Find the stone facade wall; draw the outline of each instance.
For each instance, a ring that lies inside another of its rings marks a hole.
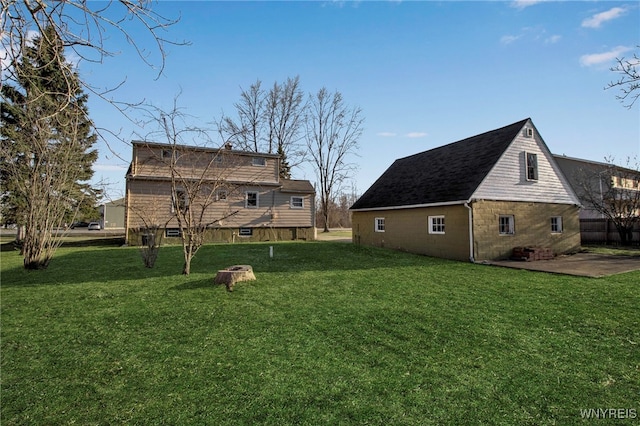
[[[510,257],[514,247],[550,247],[556,255],[576,251],[580,248],[580,228],[578,212],[578,207],[572,205],[524,202],[492,201],[477,201],[472,204],[473,208],[475,260],[488,260],[505,259]],[[512,215],[514,220],[514,233],[507,235],[499,235],[499,219],[500,215]],[[562,232],[556,233],[551,231],[551,217],[562,217]]]

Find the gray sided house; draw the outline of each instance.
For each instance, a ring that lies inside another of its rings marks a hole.
[[[284,179],[279,177],[280,155],[256,153],[233,150],[229,146],[219,149],[185,146],[178,146],[173,149],[171,145],[138,141],[133,141],[132,161],[126,176],[125,223],[127,243],[133,245],[141,244],[145,230],[150,224],[160,227],[164,234],[164,242],[179,241],[181,230],[175,217],[171,186],[171,162],[175,164],[174,171],[184,181],[202,181],[203,185],[198,197],[190,201],[200,205],[206,205],[201,222],[207,227],[206,241],[217,242],[298,240],[315,240],[315,190],[309,181]],[[178,185],[176,193],[183,196],[186,189]]]
[[[580,248],[579,200],[531,120],[526,119],[511,125],[407,157],[396,160],[370,188],[352,205],[353,243],[384,247],[450,259],[478,261],[508,258],[515,247],[549,247],[557,254],[575,251]]]

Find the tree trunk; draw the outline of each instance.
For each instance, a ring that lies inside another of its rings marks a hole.
[[[617,226],[617,230],[621,240],[621,245],[625,246],[629,246],[632,244],[633,234],[633,227]]]

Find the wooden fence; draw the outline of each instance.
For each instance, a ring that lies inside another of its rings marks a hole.
[[[609,244],[618,245],[621,241],[619,234],[613,222],[609,219],[580,219],[580,229],[582,244]],[[637,223],[633,231],[632,245],[636,246],[640,244],[640,223]]]

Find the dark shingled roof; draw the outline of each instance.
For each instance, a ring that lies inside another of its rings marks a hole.
[[[352,210],[432,204],[468,200],[529,119],[526,119],[504,127],[410,156],[396,160],[382,175],[356,202],[351,208]]]
[[[299,180],[281,179],[281,191],[291,193],[306,193],[311,194],[315,193],[315,189],[308,180]]]

